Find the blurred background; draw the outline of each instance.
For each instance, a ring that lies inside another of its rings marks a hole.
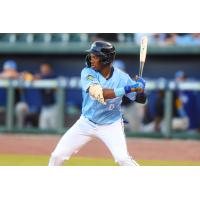
[[[90,47],[91,43],[97,40],[104,40],[113,43],[116,49],[116,60],[112,65],[126,72],[132,77],[138,74],[139,64],[140,38],[144,35],[148,36],[148,51],[143,76],[147,82],[146,91],[148,95],[148,102],[144,105],[133,103],[124,97],[122,106],[125,123],[125,130],[127,137],[167,138],[194,139],[199,140],[200,134],[200,33],[0,33],[0,132],[2,135],[10,133],[41,134],[63,134],[79,117],[81,113],[81,105],[82,101],[80,79],[80,73],[85,65],[86,50]]]
[[[173,137],[197,137],[200,130],[200,104],[199,106],[200,95],[199,91],[200,87],[199,81],[200,77],[200,33],[144,33],[101,33],[97,34],[79,33],[0,33],[0,69],[1,73],[0,78],[0,120],[1,132],[41,132],[41,131],[62,133],[65,127],[70,127],[78,118],[81,112],[81,105],[82,101],[80,85],[80,73],[85,64],[85,50],[88,49],[91,43],[96,40],[105,40],[114,43],[117,52],[116,59],[114,66],[126,71],[132,77],[138,73],[139,61],[139,52],[140,38],[144,35],[148,35],[148,52],[144,70],[144,77],[147,81],[147,92],[149,96],[149,102],[144,106],[132,103],[125,99],[123,104],[124,116],[127,120],[126,129],[128,135],[139,135]]]

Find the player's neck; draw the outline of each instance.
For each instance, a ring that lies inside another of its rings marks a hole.
[[[110,77],[112,69],[113,68],[109,65],[105,67],[99,72],[104,76],[105,80],[106,79],[109,77]]]

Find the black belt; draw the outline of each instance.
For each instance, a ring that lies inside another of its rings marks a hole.
[[[99,124],[89,119],[88,118],[89,121],[97,125],[99,125]]]

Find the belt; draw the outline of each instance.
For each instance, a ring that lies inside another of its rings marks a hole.
[[[99,124],[87,118],[88,120],[96,125],[100,125]]]
[[[100,125],[99,124],[91,120],[83,115],[80,117],[82,117],[87,120],[91,122],[96,125]]]

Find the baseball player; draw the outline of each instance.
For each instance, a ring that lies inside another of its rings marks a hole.
[[[62,165],[64,161],[69,159],[73,153],[77,153],[81,147],[87,143],[93,138],[99,138],[108,148],[112,154],[116,162],[121,166],[138,166],[138,163],[129,156],[127,149],[125,138],[121,107],[122,97],[125,95],[132,100],[141,103],[145,103],[146,99],[146,96],[144,92],[145,86],[145,80],[139,77],[136,82],[132,80],[129,75],[112,66],[115,56],[115,49],[113,45],[107,42],[101,41],[96,41],[91,46],[86,57],[86,67],[82,70],[81,74],[82,94],[83,98],[82,109],[82,113],[79,119],[63,136],[57,145],[51,156],[49,163],[49,166],[58,166]]]

